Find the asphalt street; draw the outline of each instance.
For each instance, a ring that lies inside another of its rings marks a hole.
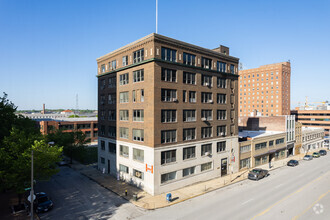
[[[206,194],[169,207],[152,211],[143,216],[141,216],[137,219],[206,219],[231,219],[264,219],[280,220],[291,219],[330,219],[330,156],[329,154],[320,158],[316,158],[311,161],[301,161],[299,166],[293,167],[284,167],[271,171],[269,176],[258,181],[246,180],[232,185]]]

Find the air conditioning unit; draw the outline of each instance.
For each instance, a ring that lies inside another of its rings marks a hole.
[[[224,132],[220,132],[220,135],[223,136],[226,134]]]
[[[208,118],[204,117],[200,120],[205,121],[207,121],[207,119]]]
[[[210,152],[205,152],[204,156],[205,155],[206,156],[210,156],[211,155]]]
[[[209,83],[207,82],[205,82],[205,86],[209,86]]]
[[[174,101],[172,102],[178,102],[178,99],[176,98],[171,99]]]
[[[209,69],[209,66],[207,65],[206,64],[205,68]]]
[[[208,100],[208,103],[213,103],[213,100]]]

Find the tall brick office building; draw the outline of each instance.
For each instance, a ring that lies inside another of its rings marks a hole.
[[[203,48],[157,34],[151,34],[97,59],[98,71],[98,101],[99,123],[99,168],[124,180],[137,185],[153,195],[162,193],[201,181],[225,175],[230,172],[238,171],[237,161],[238,155],[238,128],[237,124],[238,94],[238,59],[229,55],[229,48],[222,46],[213,50]]]
[[[290,85],[291,69],[290,62],[283,62],[274,64],[264,65],[258,68],[243,70],[239,70],[239,116],[250,116],[253,111],[257,110],[259,115],[264,116],[271,116],[290,115]]]

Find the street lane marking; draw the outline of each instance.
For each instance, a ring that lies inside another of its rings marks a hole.
[[[269,211],[274,207],[282,202],[286,200],[292,196],[300,192],[307,187],[315,182],[319,181],[321,179],[330,172],[329,170],[328,172],[327,172],[321,176],[316,179],[315,179],[302,187],[296,191],[292,193],[280,200],[274,204],[268,207],[268,208],[256,215],[252,218],[250,219],[252,220],[263,215]]]
[[[317,200],[313,203],[301,213],[294,217],[292,220],[296,220],[306,213],[309,209],[310,209],[319,201],[324,197],[330,192],[330,190],[320,196]]]
[[[284,184],[280,184],[275,187],[273,188],[278,188],[282,186]]]
[[[254,199],[250,199],[246,201],[241,204],[242,205],[243,205],[253,200]]]

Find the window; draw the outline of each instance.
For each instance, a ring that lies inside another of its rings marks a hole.
[[[144,130],[142,129],[133,129],[133,140],[138,141],[142,141],[143,143],[144,139]]]
[[[183,177],[191,175],[195,173],[195,167],[191,167],[183,169]]]
[[[161,183],[163,183],[176,179],[176,171],[172,172],[164,174],[161,175]]]
[[[201,102],[204,103],[213,103],[212,94],[213,93],[202,92],[201,94],[202,98],[201,96]]]
[[[161,73],[161,80],[171,82],[176,82],[176,70],[164,68],[162,68]]]
[[[120,145],[120,156],[127,157],[129,157],[129,147],[128,146]]]
[[[128,56],[123,56],[122,59],[122,66],[124,66],[128,65]]]
[[[125,85],[129,83],[129,73],[124,73],[126,74],[121,74],[120,77],[120,85]]]
[[[240,149],[240,153],[250,152],[251,150],[251,145],[244,145],[246,146],[241,146]]]
[[[211,69],[212,65],[211,67],[212,63],[212,60],[204,57],[202,57],[202,68]]]
[[[104,64],[102,65],[101,66],[101,73],[105,73],[105,64]]]
[[[212,76],[204,75],[202,75],[202,84],[203,86],[207,86],[211,87],[212,85]]]
[[[218,126],[217,129],[217,136],[224,136],[222,137],[226,136],[226,125],[220,125],[222,126]]]
[[[176,142],[176,130],[164,130],[166,131],[161,131],[161,143],[171,143]]]
[[[193,147],[189,147],[183,148],[183,160],[194,158],[195,158],[195,148],[196,148],[194,145]]]
[[[204,156],[208,154],[212,154],[212,144],[203,144],[205,145],[201,145],[201,156]]]
[[[120,115],[120,121],[128,121],[129,119],[129,110],[121,110],[119,111]]]
[[[128,139],[128,134],[129,130],[130,129],[121,127],[120,130],[120,138]]]
[[[217,61],[217,71],[222,72],[226,72],[226,63]]]
[[[203,121],[208,120],[212,120],[212,110],[202,110],[201,113],[201,117]]]
[[[217,77],[217,87],[220,88],[226,88],[226,79],[225,78]]]
[[[196,121],[196,110],[183,110],[183,121],[186,122]]]
[[[129,168],[128,167],[121,164],[119,164],[119,168],[120,172],[129,173]]]
[[[226,110],[217,110],[217,120],[226,120]]]
[[[136,92],[134,89],[132,92],[132,100],[134,104],[136,101]]]
[[[129,99],[129,95],[128,92],[120,92],[120,103],[128,103]]]
[[[103,164],[105,164],[105,158],[101,157],[100,157],[102,165]]]
[[[110,77],[108,80],[108,88],[115,88],[116,86],[116,77]]]
[[[100,118],[101,120],[105,120],[105,111],[101,111]]]
[[[201,134],[202,138],[207,138],[212,137],[212,127],[202,127],[201,130]]]
[[[187,65],[190,65],[195,66],[195,57],[196,57],[195,55],[183,52],[183,63]]]
[[[140,82],[144,81],[144,69],[140,69],[142,70],[133,71],[133,82]]]
[[[248,158],[240,160],[240,169],[247,167],[248,169],[250,166],[250,158]]]
[[[175,162],[176,160],[176,150],[168,150],[170,151],[165,151],[161,152],[161,164],[165,164]]]
[[[217,96],[217,103],[220,104],[225,104],[226,102],[226,94],[222,94],[218,93]]]
[[[195,85],[196,83],[196,73],[183,72],[183,83],[187,84],[191,84]]]
[[[183,102],[187,102],[187,91],[185,90],[183,90]]]
[[[222,142],[217,142],[217,152],[219,153],[220,152],[224,152],[226,149],[226,141],[220,141]]]
[[[270,141],[269,142],[269,147],[273,146],[274,144],[274,140]]]
[[[114,93],[110,93],[112,94],[108,94],[108,104],[115,104],[116,102],[116,94]]]
[[[176,62],[176,50],[171,49],[162,47],[161,50],[161,59],[163,60]]]
[[[201,164],[201,170],[202,172],[208,170],[212,168],[212,162],[208,162],[208,163]]]
[[[161,122],[164,122],[162,123],[167,122],[165,123],[172,122],[176,122],[176,110],[161,110]]]
[[[133,110],[133,121],[138,121],[143,122],[144,120],[144,110]]]
[[[276,141],[276,145],[284,143],[284,138],[280,138],[282,139],[277,139]]]
[[[144,60],[144,49],[139,49],[141,50],[138,50],[134,52],[133,53],[133,62],[134,64],[140,62]]]
[[[101,125],[101,132],[100,130],[101,135],[105,135],[105,126],[103,125]]]
[[[183,141],[189,140],[193,140],[196,139],[196,133],[195,135],[196,131],[195,133],[196,129],[194,128],[191,128],[187,129],[183,129]]]
[[[116,127],[112,126],[109,126],[108,129],[108,136],[111,137],[115,138],[116,136]]]
[[[166,102],[170,102],[177,101],[177,91],[172,89],[161,89],[161,100]]]
[[[263,143],[259,143],[255,145],[255,150],[257,150],[262,149],[267,147],[267,142],[261,142]]]
[[[111,61],[111,65],[110,70],[115,70],[116,68],[116,60],[112,60],[114,61]]]
[[[189,91],[189,102],[192,103],[196,103],[196,91]]]
[[[235,72],[235,67],[232,63],[230,66],[230,71],[233,75]]]
[[[104,79],[100,81],[101,86],[100,87],[101,90],[105,89],[105,80]]]
[[[105,97],[106,96],[102,95],[100,97],[100,102],[102,105],[105,104]]]
[[[109,142],[108,145],[108,149],[109,153],[114,153],[115,155],[116,151],[116,144],[112,143]]]
[[[103,150],[104,152],[105,148],[105,141],[101,140],[101,150]]]
[[[133,159],[143,163],[144,161],[144,150],[140,150],[140,149],[133,148]]]
[[[133,176],[143,180],[144,178],[144,173],[140,171],[133,169]]]
[[[141,91],[141,102],[144,102],[144,89],[139,90]]]

